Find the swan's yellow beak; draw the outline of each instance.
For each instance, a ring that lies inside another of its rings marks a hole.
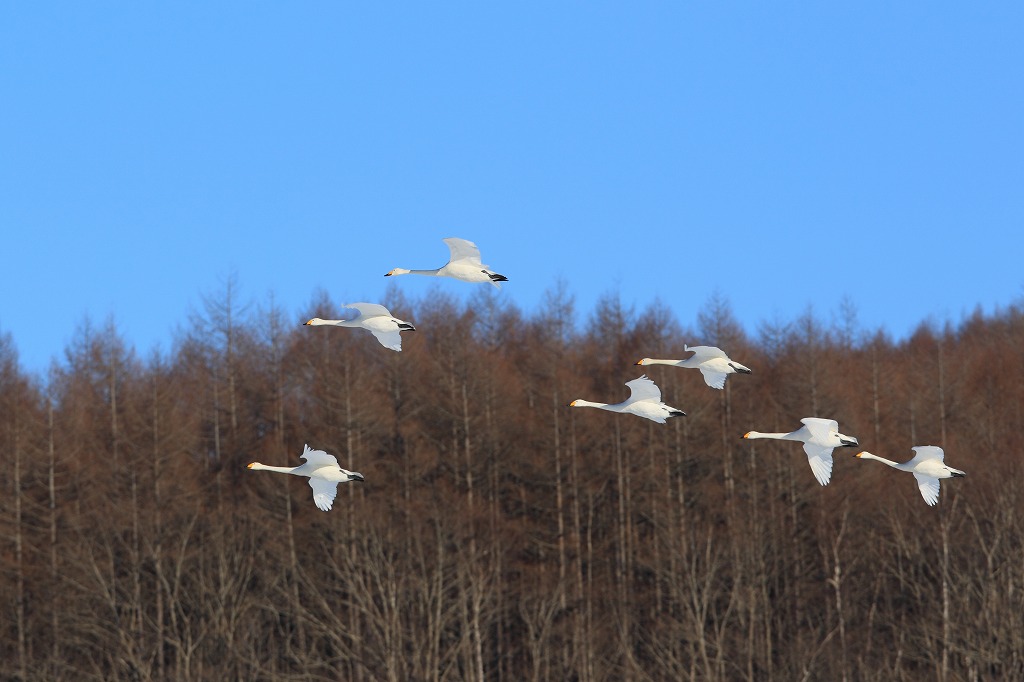
[[[248,469],[252,469],[254,467],[255,463],[254,461],[253,463],[249,463],[247,466]]]
[[[394,270],[392,270],[388,272],[383,276],[390,276],[394,274]]]
[[[311,319],[304,323],[304,326],[307,326],[312,324],[312,319]]]
[[[635,363],[635,365],[642,366],[644,363],[643,358]]]
[[[577,401],[575,400],[571,402],[566,406],[573,407],[575,406]]]
[[[748,432],[742,437],[745,439],[749,438],[750,432]]]
[[[858,453],[854,456],[860,458],[865,452],[863,451]]]

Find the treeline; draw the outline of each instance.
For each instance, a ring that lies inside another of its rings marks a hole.
[[[577,326],[570,293],[558,286],[532,317],[485,291],[463,304],[440,293],[411,302],[393,290],[385,304],[420,331],[404,334],[403,353],[390,352],[361,330],[300,327],[306,316],[334,317],[338,306],[321,294],[298,319],[274,306],[242,307],[231,283],[183,327],[171,352],[139,358],[111,324],[82,328],[45,378],[22,373],[11,337],[0,339],[0,562],[0,676],[21,680],[896,680],[1024,679],[1024,492],[1019,438],[1024,431],[1024,307],[940,328],[924,325],[906,342],[859,330],[852,310],[828,326],[811,314],[746,333],[721,297],[708,301],[693,328],[683,328],[662,305],[635,311],[609,295]],[[902,462],[921,444],[938,444],[969,477],[943,482],[939,507],[925,506],[912,476],[837,450],[832,483],[818,486],[798,443],[742,440],[746,430],[790,431],[806,416],[832,417],[867,450]],[[661,425],[633,417],[565,407],[572,399],[624,400],[640,357],[684,357],[683,343],[719,345],[755,374],[730,377],[725,392],[709,389],[695,370],[643,367],[686,416]],[[337,455],[343,467],[363,472],[367,483],[342,485],[333,512],[317,510],[305,479],[246,471],[248,461],[296,466],[304,442]]]

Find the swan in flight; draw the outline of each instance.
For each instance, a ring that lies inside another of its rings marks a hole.
[[[264,470],[309,477],[309,484],[313,491],[313,498],[317,507],[324,511],[330,510],[337,493],[337,484],[354,480],[362,482],[364,478],[360,473],[340,468],[335,457],[321,450],[312,450],[307,443],[301,456],[307,463],[294,467],[284,467],[270,466],[255,462],[248,464],[247,468],[254,470]]]
[[[835,420],[816,418],[805,418],[800,420],[804,426],[797,430],[789,433],[764,433],[753,431],[746,433],[743,437],[747,439],[764,438],[797,441],[801,441],[813,473],[818,482],[823,486],[829,483],[833,465],[832,452],[835,447],[856,447],[859,443],[855,437],[847,436],[838,432],[838,424]]]
[[[500,289],[499,282],[508,281],[506,277],[490,270],[487,266],[482,264],[479,250],[475,243],[460,238],[450,237],[443,240],[447,245],[450,251],[450,258],[447,264],[440,268],[432,270],[412,270],[401,268],[394,268],[384,276],[415,274],[434,276],[445,276],[472,283],[489,282]]]
[[[713,346],[684,346],[685,351],[695,353],[691,357],[681,360],[671,360],[644,358],[634,364],[642,366],[653,365],[669,365],[687,368],[696,368],[700,370],[707,385],[717,389],[724,389],[726,379],[728,374],[737,373],[752,374],[751,370],[745,366],[731,360],[723,350]]]
[[[920,492],[925,502],[930,506],[935,506],[938,502],[940,487],[939,479],[966,476],[965,472],[950,467],[944,464],[944,453],[942,448],[937,446],[917,446],[912,448],[916,455],[906,462],[900,463],[877,456],[866,451],[854,455],[859,458],[877,460],[897,469],[913,473],[917,481]]]
[[[656,422],[664,424],[668,418],[681,416],[685,416],[685,412],[664,404],[661,400],[661,391],[652,380],[644,375],[625,384],[631,391],[630,397],[624,402],[613,404],[595,402],[579,399],[570,402],[569,407],[594,407],[615,412],[631,414],[649,419]]]
[[[401,351],[401,331],[416,331],[414,326],[392,316],[388,309],[381,305],[368,303],[350,303],[341,307],[354,309],[359,312],[355,318],[346,320],[327,320],[316,317],[309,320],[303,325],[312,326],[329,325],[345,327],[353,327],[365,329],[371,332],[383,346],[395,351]]]

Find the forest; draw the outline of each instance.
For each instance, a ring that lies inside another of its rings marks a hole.
[[[84,323],[42,377],[22,371],[12,336],[0,335],[0,562],[0,679],[11,680],[577,681],[644,680],[1024,680],[1024,493],[1019,434],[1024,432],[1024,301],[954,323],[923,322],[906,340],[859,327],[852,304],[823,322],[811,309],[797,319],[742,326],[720,294],[710,298],[690,325],[681,322],[660,302],[638,309],[607,293],[590,311],[578,311],[567,285],[555,283],[537,311],[527,314],[488,290],[459,300],[439,289],[417,301],[392,288],[382,303],[418,330],[403,333],[403,352],[391,352],[362,330],[301,326],[311,316],[336,317],[340,304],[321,291],[298,317],[271,302],[243,302],[231,280],[179,327],[170,350],[142,356],[121,337],[115,321]],[[819,486],[798,443],[742,439],[746,430],[791,431],[808,416],[833,418],[861,447],[836,449],[831,484]],[[306,479],[246,470],[248,462],[295,466],[306,443],[365,475],[365,482],[343,484],[331,512],[317,510]],[[925,505],[912,475],[853,457],[862,449],[899,462],[911,458],[914,445],[939,445],[967,478],[943,480],[938,506]],[[658,382],[667,403],[688,413],[663,425],[628,415],[566,407],[575,398],[618,402],[641,372]],[[684,358],[683,344],[717,345],[752,370],[714,391],[691,369],[633,366],[641,357]]]

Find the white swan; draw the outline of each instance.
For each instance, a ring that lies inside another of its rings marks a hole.
[[[944,454],[943,449],[937,446],[917,446],[912,448],[916,455],[905,463],[899,463],[877,456],[866,451],[858,453],[855,457],[880,461],[894,468],[913,473],[917,481],[920,492],[925,501],[928,505],[933,506],[938,503],[940,488],[939,479],[966,476],[965,472],[950,467],[944,464]]]
[[[371,332],[384,347],[397,351],[401,351],[401,340],[400,331],[416,331],[414,326],[392,316],[388,309],[381,305],[368,303],[350,303],[341,307],[355,309],[359,313],[355,318],[348,320],[327,320],[316,317],[309,320],[303,325],[314,326],[327,325],[362,328]]]
[[[350,481],[364,481],[362,474],[340,468],[335,457],[321,450],[312,450],[307,443],[301,456],[307,463],[294,467],[284,467],[270,466],[255,462],[248,464],[247,468],[254,470],[264,470],[309,477],[309,484],[313,491],[313,498],[317,507],[324,511],[330,510],[337,493],[337,484]]]
[[[500,289],[499,281],[508,281],[506,277],[490,270],[487,266],[482,264],[479,250],[474,242],[458,238],[450,237],[443,240],[448,246],[450,251],[450,258],[447,264],[440,268],[432,270],[412,270],[401,268],[394,268],[384,276],[415,274],[434,276],[445,276],[472,283],[489,282]]]
[[[691,357],[681,360],[671,360],[644,358],[634,364],[642,366],[653,365],[669,365],[687,368],[696,368],[700,370],[707,385],[717,389],[724,389],[725,382],[728,374],[737,373],[752,374],[751,370],[745,366],[731,360],[722,349],[711,346],[684,346],[684,350],[695,354]]]
[[[853,447],[859,444],[856,438],[838,433],[838,424],[835,420],[816,418],[805,418],[800,420],[804,426],[797,430],[789,433],[764,433],[753,431],[746,433],[743,437],[747,439],[764,438],[797,441],[801,441],[813,473],[818,482],[823,486],[829,483],[833,465],[832,452],[835,447]]]
[[[643,375],[624,384],[631,390],[630,398],[625,401],[617,404],[600,403],[579,399],[570,402],[569,407],[594,407],[610,411],[631,414],[649,419],[656,422],[664,424],[668,418],[681,416],[685,416],[685,412],[661,403],[661,391],[652,380]]]

